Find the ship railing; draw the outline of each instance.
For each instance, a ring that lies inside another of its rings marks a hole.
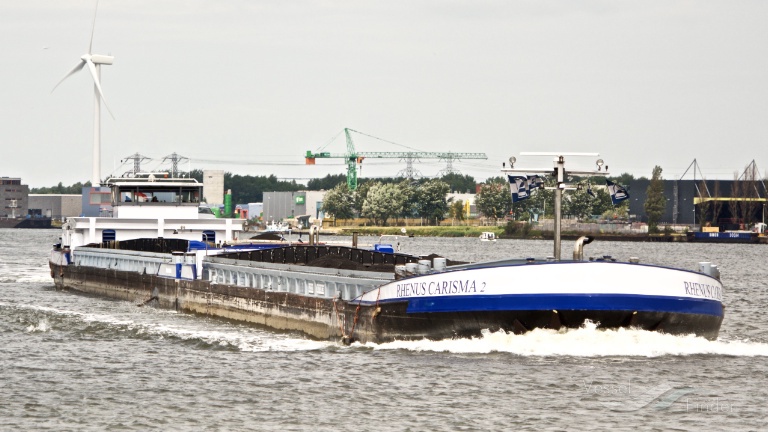
[[[162,264],[172,262],[172,257],[170,254],[124,250],[91,248],[89,247],[79,247],[74,250],[72,254],[72,264],[76,266],[83,266],[141,273],[146,274],[157,274]]]
[[[281,292],[293,293],[299,295],[323,298],[339,298],[345,300],[351,300],[374,288],[394,280],[394,273],[388,273],[326,268],[309,267],[292,264],[284,264],[253,262],[245,262],[240,260],[217,257],[207,257],[204,261],[202,278],[212,283]]]

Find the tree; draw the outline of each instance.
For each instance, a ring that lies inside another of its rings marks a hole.
[[[337,185],[342,184],[346,185],[346,174],[327,174],[326,176],[320,179],[310,179],[307,184],[307,190],[330,190],[336,187]]]
[[[554,214],[554,191],[541,188],[532,191],[529,198],[512,204],[512,208],[515,220],[524,221],[531,219],[536,215],[543,216]],[[545,186],[552,186],[556,183],[551,176],[546,176],[543,178]]]
[[[704,199],[703,191],[708,193],[707,185],[705,181],[702,179],[696,187],[697,193],[694,198],[694,212],[697,217],[697,221],[700,227],[705,226],[711,218],[712,206],[713,201]],[[696,206],[695,200],[699,198],[699,204]]]
[[[402,213],[406,197],[399,186],[396,184],[391,184],[374,183],[369,188],[365,199],[363,203],[361,215],[371,220],[375,225],[386,226],[387,220]]]
[[[434,221],[437,226],[444,218],[448,210],[448,204],[446,199],[446,195],[449,191],[449,185],[441,180],[432,179],[423,183],[416,188],[416,209],[419,216],[425,218],[430,222]]]
[[[236,175],[229,172],[225,172],[224,177],[224,190],[232,190],[232,197],[233,203],[240,203],[263,202],[263,192],[282,191],[287,191],[294,192],[304,188],[302,185],[298,184],[293,180],[289,182],[279,180],[275,175],[266,176]],[[199,182],[203,182],[203,170],[192,170],[183,174],[195,179]]]
[[[623,185],[628,185],[634,181],[635,179],[633,175],[628,173],[623,173],[617,177],[613,177],[609,178],[609,179],[618,184]]]
[[[353,196],[353,209],[357,215],[362,215],[363,211],[363,205],[367,196],[369,190],[374,184],[378,184],[377,182],[369,181],[359,182],[358,187]]]
[[[723,206],[722,201],[719,200],[720,196],[720,181],[716,180],[713,186],[713,193],[715,200],[712,201],[712,222],[713,226],[719,226],[720,215]]]
[[[589,219],[593,213],[593,197],[587,193],[586,189],[581,189],[568,194],[565,194],[563,198],[563,208],[562,210],[563,214],[573,216],[579,219]]]
[[[404,202],[402,210],[396,217],[412,218],[418,216],[418,202],[419,198],[417,192],[417,187],[414,187],[415,182],[409,179],[403,179],[397,184],[404,196],[403,198]]]
[[[593,199],[592,208],[593,214],[598,215],[604,215],[608,214],[613,215],[626,216],[629,204],[629,200],[624,200],[617,206],[613,206],[609,192],[604,188],[596,188],[592,191],[596,194]]]
[[[78,194],[78,195],[82,193],[82,187],[91,187],[91,183],[92,182],[88,181],[84,183],[78,182],[70,186],[64,186],[62,182],[59,182],[58,185],[50,187],[30,188],[30,193],[35,194]]]
[[[461,200],[455,200],[457,201],[450,202],[448,211],[450,216],[452,219],[462,221],[466,219],[466,215],[464,207],[464,202]]]
[[[475,203],[477,208],[480,213],[487,217],[492,217],[497,219],[505,217],[509,212],[512,207],[511,194],[507,180],[500,177],[490,179],[486,184],[484,184],[475,198]]]
[[[756,215],[758,208],[757,200],[760,198],[757,187],[758,181],[757,169],[754,161],[748,165],[739,177],[735,172],[733,183],[732,181],[731,200],[728,202],[729,208],[737,223],[741,225],[739,229],[747,229],[752,223]]]
[[[326,193],[324,197],[322,206],[324,212],[332,215],[336,218],[345,220],[354,217],[355,212],[353,204],[354,202],[354,193],[348,189],[346,183],[341,183]]]
[[[449,185],[449,190],[453,192],[462,193],[475,193],[476,184],[475,180],[472,176],[459,174],[460,173],[450,173],[441,177],[440,180],[441,180]]]
[[[646,193],[646,200],[644,204],[644,208],[648,218],[648,223],[649,233],[655,233],[659,232],[658,225],[665,211],[666,205],[666,199],[664,195],[663,182],[661,175],[662,171],[662,167],[655,166],[652,173],[652,177]]]

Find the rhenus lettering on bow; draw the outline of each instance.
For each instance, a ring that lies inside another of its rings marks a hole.
[[[699,297],[712,298],[710,299],[722,300],[722,295],[721,288],[717,286],[692,282],[684,282],[685,293],[689,295],[693,295]]]
[[[396,297],[424,296],[439,295],[481,293],[484,292],[485,282],[479,284],[474,280],[448,280],[446,281],[416,282],[408,283],[400,283],[396,285]]]

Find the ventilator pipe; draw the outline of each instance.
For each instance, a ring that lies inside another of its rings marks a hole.
[[[596,238],[592,236],[583,236],[575,241],[573,256],[573,260],[578,261],[583,261],[583,246],[592,242]]]
[[[314,225],[310,227],[310,233],[309,231],[310,239],[310,244],[313,245],[317,245],[319,242],[319,232],[320,228],[316,225]]]

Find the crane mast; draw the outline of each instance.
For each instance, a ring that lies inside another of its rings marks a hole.
[[[317,152],[307,151],[305,157],[305,163],[309,165],[314,165],[317,158],[340,158],[345,160],[347,167],[347,185],[350,190],[356,190],[358,185],[357,178],[357,165],[362,163],[365,158],[388,158],[405,160],[407,165],[406,170],[400,172],[406,174],[406,177],[411,178],[415,172],[412,167],[413,161],[419,159],[437,159],[446,161],[447,168],[440,172],[457,172],[453,167],[452,162],[456,160],[465,159],[487,159],[487,155],[483,153],[428,152],[415,151],[393,152],[357,152],[352,138],[350,132],[356,132],[364,135],[371,136],[346,127],[344,130],[346,139],[347,149],[346,153]]]

